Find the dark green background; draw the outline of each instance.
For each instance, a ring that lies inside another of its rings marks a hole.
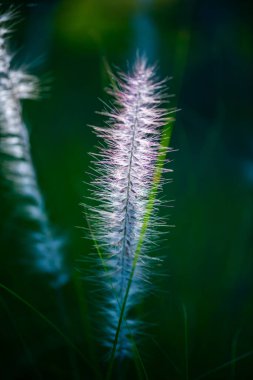
[[[165,186],[163,194],[164,200],[174,200],[168,223],[177,226],[169,229],[165,239],[152,253],[164,257],[162,276],[157,280],[155,289],[140,307],[139,312],[149,325],[139,348],[149,379],[193,379],[242,355],[246,356],[205,377],[209,379],[253,379],[253,303],[252,299],[253,251],[253,177],[252,78],[253,73],[252,24],[252,7],[250,1],[198,0],[117,0],[74,0],[42,1],[1,1],[3,10],[10,4],[17,4],[21,18],[9,42],[11,51],[15,52],[14,66],[22,65],[41,79],[42,100],[24,103],[23,115],[30,132],[32,154],[40,185],[52,223],[62,235],[67,235],[66,257],[74,279],[58,293],[47,286],[47,279],[32,273],[33,262],[23,265],[15,235],[6,237],[4,225],[10,223],[8,212],[3,206],[4,195],[0,194],[1,224],[1,282],[17,293],[58,326],[96,367],[104,373],[106,366],[101,349],[95,339],[97,332],[91,328],[94,317],[91,312],[94,295],[87,279],[86,265],[79,260],[94,250],[91,241],[83,239],[87,232],[75,227],[87,227],[80,205],[88,194],[85,182],[89,182],[90,151],[94,151],[97,141],[88,124],[102,124],[101,117],[94,112],[104,107],[98,98],[108,99],[103,90],[108,84],[105,63],[127,71],[134,59],[137,49],[144,51],[151,62],[158,61],[160,77],[172,76],[169,93],[176,95],[171,100],[171,107],[178,107],[171,146],[176,150],[169,154],[172,183]],[[59,334],[33,311],[1,288],[0,330],[1,340],[0,369],[1,379],[91,379],[96,378],[90,367],[66,342]],[[123,365],[126,380],[138,378],[134,364],[130,362]],[[115,370],[115,378],[120,378],[119,371]],[[169,213],[166,208],[161,214]]]

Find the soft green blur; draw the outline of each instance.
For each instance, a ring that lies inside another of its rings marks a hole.
[[[119,69],[127,71],[138,52],[145,53],[150,62],[157,62],[159,78],[174,77],[169,82],[169,93],[176,95],[170,99],[169,108],[177,107],[171,145],[176,150],[169,154],[167,166],[175,172],[165,174],[174,181],[165,185],[162,196],[166,205],[161,212],[174,227],[163,228],[161,242],[153,247],[153,254],[164,258],[162,265],[154,266],[154,290],[136,311],[147,322],[146,335],[137,345],[145,371],[134,362],[122,363],[122,369],[115,368],[114,379],[145,379],[145,372],[150,380],[193,380],[210,371],[203,379],[253,379],[253,303],[252,299],[253,253],[253,183],[252,66],[253,62],[251,12],[249,2],[197,0],[91,0],[25,1],[12,1],[18,6],[22,19],[15,25],[10,44],[11,51],[18,51],[14,58],[15,66],[22,64],[41,79],[42,95],[40,101],[24,103],[23,115],[30,132],[32,155],[50,219],[60,235],[66,236],[66,257],[72,272],[72,281],[59,292],[50,289],[46,279],[33,273],[32,262],[24,263],[25,259],[19,255],[19,243],[15,238],[16,226],[12,226],[12,217],[0,191],[0,282],[23,298],[31,307],[2,287],[0,291],[1,346],[0,365],[0,378],[4,380],[39,379],[99,379],[99,373],[104,376],[107,367],[104,353],[96,339],[98,332],[94,327],[94,289],[87,279],[89,266],[82,258],[96,251],[91,240],[86,239],[88,226],[80,203],[87,202],[91,158],[88,152],[95,151],[98,141],[88,125],[101,125],[104,119],[94,112],[104,108],[100,99],[109,100],[103,89],[109,85],[108,65],[113,72]],[[2,3],[4,10],[11,1]]]

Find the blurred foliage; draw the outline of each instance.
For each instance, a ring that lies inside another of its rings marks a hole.
[[[85,1],[79,0],[70,3],[68,0],[62,2],[59,13],[58,12],[59,17],[57,25],[62,37],[69,41],[73,45],[78,44],[78,47],[83,46],[86,44],[93,45],[97,43],[101,45],[108,43],[113,47],[117,47],[119,44],[119,37],[125,32],[127,32],[127,25],[136,4],[133,0],[132,1],[124,0],[120,2],[116,2],[112,0],[91,0]]]
[[[25,267],[15,232],[18,226],[14,225],[4,193],[0,193],[0,259],[1,283],[13,290],[42,313],[63,332],[84,355],[86,360],[49,324],[25,304],[3,289],[0,294],[1,342],[0,379],[96,379],[91,363],[103,374],[106,367],[92,322],[94,316],[92,312],[93,290],[87,282],[87,267],[81,258],[94,251],[91,241],[84,239],[86,231],[75,227],[87,227],[79,205],[88,194],[86,184],[89,180],[90,153],[98,143],[87,124],[101,125],[103,121],[93,112],[104,107],[98,99],[109,100],[103,90],[110,82],[105,67],[105,62],[115,71],[115,66],[125,70],[135,57],[136,49],[145,50],[149,58],[158,62],[160,77],[172,77],[169,92],[174,95],[169,106],[178,107],[171,145],[177,150],[170,154],[173,182],[164,187],[164,200],[174,200],[172,209],[162,209],[160,214],[170,213],[169,224],[175,224],[159,247],[153,247],[164,260],[156,287],[139,310],[150,324],[139,348],[149,379],[193,379],[225,363],[225,367],[202,378],[211,379],[253,379],[252,279],[253,275],[253,160],[252,98],[253,30],[251,21],[252,5],[250,1],[170,0],[138,1],[86,0],[30,1],[1,1],[4,9],[11,4],[17,5],[22,16],[10,41],[11,49],[17,52],[14,63],[25,62],[29,70],[40,76],[44,95],[40,101],[24,103],[23,115],[30,132],[32,155],[51,221],[68,239],[66,249],[69,265],[72,269],[73,279],[59,294],[48,287],[46,279],[31,272],[33,267]],[[139,378],[134,363],[125,363],[122,370],[127,378]],[[249,355],[233,363],[232,359],[248,353]]]

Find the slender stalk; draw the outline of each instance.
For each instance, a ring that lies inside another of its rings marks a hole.
[[[153,185],[152,187],[147,205],[146,212],[142,228],[133,263],[131,274],[129,279],[127,288],[122,306],[121,312],[114,340],[113,347],[109,363],[107,376],[106,379],[109,380],[111,377],[112,368],[115,356],[119,333],[121,326],[126,304],[128,298],[131,285],[135,270],[137,261],[138,261],[141,250],[150,219],[154,207],[156,195],[157,194],[164,163],[166,156],[166,149],[170,143],[172,131],[172,124],[165,131],[161,140],[161,145],[156,168],[154,175]]]

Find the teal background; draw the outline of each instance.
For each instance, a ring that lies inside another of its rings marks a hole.
[[[169,154],[172,183],[166,184],[162,195],[165,200],[173,200],[173,209],[160,209],[172,226],[153,254],[164,257],[160,278],[154,278],[156,286],[137,311],[147,323],[146,334],[138,347],[149,379],[253,379],[253,304],[252,300],[253,250],[253,180],[252,69],[253,60],[251,15],[252,6],[250,1],[149,0],[144,1],[124,0],[54,0],[48,1],[1,1],[3,10],[11,4],[17,5],[20,16],[9,42],[11,51],[15,52],[14,66],[22,65],[41,79],[42,96],[39,101],[28,101],[23,103],[23,115],[30,132],[31,150],[39,182],[51,221],[60,235],[66,236],[66,258],[72,274],[72,281],[58,293],[48,286],[48,279],[33,273],[33,262],[24,263],[15,233],[18,226],[8,229],[12,222],[4,201],[4,194],[0,194],[0,234],[1,240],[0,281],[32,305],[57,326],[86,357],[86,362],[48,322],[3,288],[0,294],[0,332],[1,340],[0,373],[2,379],[91,379],[100,378],[91,369],[92,362],[103,375],[106,369],[103,351],[96,340],[97,332],[93,327],[94,290],[87,280],[87,264],[81,260],[94,250],[92,242],[86,239],[87,231],[79,228],[87,227],[81,206],[88,194],[90,151],[94,151],[98,141],[88,124],[102,125],[102,118],[94,112],[104,107],[99,99],[108,100],[103,88],[108,85],[107,64],[115,71],[119,67],[126,72],[136,56],[136,51],[145,52],[150,62],[158,62],[159,77],[174,77],[169,82],[169,94],[175,94],[170,105],[178,108],[171,144],[175,151]],[[114,379],[142,378],[131,361],[115,369]]]

